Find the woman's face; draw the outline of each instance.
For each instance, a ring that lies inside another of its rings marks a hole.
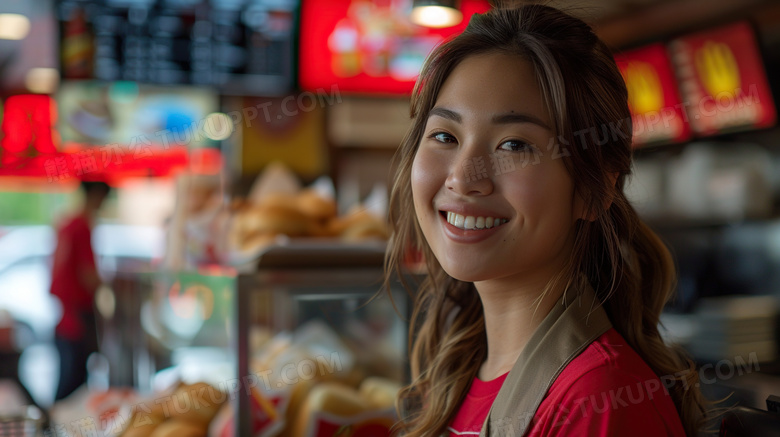
[[[570,254],[574,222],[581,216],[579,202],[575,202],[573,183],[563,161],[564,148],[554,141],[553,125],[543,103],[543,99],[532,65],[520,57],[497,53],[470,56],[462,61],[447,78],[430,113],[412,167],[412,189],[416,216],[427,242],[442,267],[450,276],[463,281],[475,282],[498,279],[505,280],[549,276],[560,269]]]

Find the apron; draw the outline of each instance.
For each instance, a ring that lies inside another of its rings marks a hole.
[[[595,340],[611,328],[611,323],[588,281],[583,279],[579,296],[575,296],[571,289],[563,294],[569,296],[562,297],[534,332],[507,376],[490,410],[480,433],[480,437],[522,437],[528,429],[538,408],[551,385],[566,366]]]

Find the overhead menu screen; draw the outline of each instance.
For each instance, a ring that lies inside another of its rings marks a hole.
[[[63,79],[127,80],[143,83],[208,85],[217,87],[221,94],[252,95],[274,95],[288,92],[294,84],[294,53],[298,0],[63,0],[58,5],[61,39],[61,70]]]

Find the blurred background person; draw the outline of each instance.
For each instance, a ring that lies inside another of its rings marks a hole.
[[[91,237],[94,220],[103,203],[110,191],[110,187],[104,182],[82,182],[81,187],[85,195],[83,205],[75,215],[63,221],[57,232],[57,242],[52,267],[51,293],[62,302],[62,317],[55,329],[55,342],[60,358],[60,376],[55,401],[66,397],[87,381],[87,360],[90,354],[98,349],[94,306],[93,303],[94,293],[102,282],[97,272]]]

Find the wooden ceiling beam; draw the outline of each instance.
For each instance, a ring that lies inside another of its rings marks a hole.
[[[638,9],[630,13],[606,19],[595,24],[596,33],[610,46],[618,48],[623,48],[661,38],[686,30],[703,26],[715,22],[730,18],[737,20],[746,17],[758,7],[770,4],[772,0],[677,0],[661,2]]]

